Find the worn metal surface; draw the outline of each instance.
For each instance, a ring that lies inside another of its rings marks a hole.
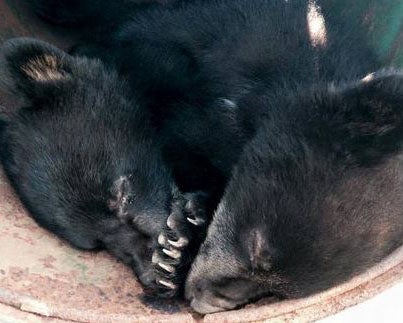
[[[203,319],[191,312],[185,304],[145,299],[141,288],[129,269],[104,252],[92,253],[75,250],[48,232],[37,226],[25,211],[0,171],[0,322],[64,322],[68,321],[93,322],[192,322]],[[348,306],[354,305],[383,290],[395,282],[403,279],[403,249],[400,249],[382,263],[366,273],[343,285],[321,294],[305,299],[274,303],[270,298],[248,306],[244,309],[204,316],[204,322],[239,322],[269,320],[274,322],[287,321],[311,321],[334,313]],[[35,19],[24,6],[22,1],[0,0],[0,41],[17,36],[35,36],[52,42],[63,48],[68,48],[74,39],[74,34],[47,25]],[[395,60],[400,49],[400,42],[395,41],[386,44],[391,48],[389,58]],[[0,104],[12,110],[14,104],[0,92]],[[372,27],[380,22],[372,16],[368,16]]]

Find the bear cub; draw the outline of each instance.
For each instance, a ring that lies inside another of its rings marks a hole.
[[[0,128],[0,157],[6,174],[26,208],[38,223],[78,248],[87,250],[105,248],[124,262],[131,266],[143,285],[160,294],[177,292],[177,286],[172,287],[173,282],[157,285],[158,277],[155,267],[162,261],[177,261],[174,251],[168,246],[192,248],[191,234],[187,234],[185,242],[181,230],[191,231],[188,226],[204,226],[203,215],[198,209],[204,198],[203,193],[181,194],[175,184],[169,168],[162,159],[160,147],[152,128],[146,111],[141,109],[133,94],[128,97],[129,87],[112,69],[107,69],[100,61],[71,56],[49,44],[37,40],[20,38],[6,41],[0,49],[0,85],[14,98],[23,98],[19,107],[1,115]],[[171,228],[169,244],[160,256],[158,237],[166,227],[167,219],[176,219],[179,214],[187,221],[179,229]]]

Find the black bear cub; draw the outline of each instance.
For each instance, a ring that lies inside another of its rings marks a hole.
[[[207,313],[231,309],[266,295],[275,295],[286,298],[302,297],[331,287],[375,264],[403,243],[403,152],[401,148],[403,136],[403,71],[385,71],[339,86],[322,84],[310,89],[287,93],[287,99],[276,100],[269,120],[264,123],[253,140],[247,144],[208,229],[208,233],[193,264],[186,283],[186,295],[196,312]]]
[[[73,57],[44,42],[22,38],[7,41],[2,47],[0,53],[0,79],[2,87],[12,95],[24,98],[21,106],[11,115],[4,114],[1,119],[0,156],[6,173],[24,204],[37,222],[81,249],[105,248],[132,267],[142,283],[151,289],[158,291],[156,272],[152,263],[152,255],[158,244],[158,236],[165,227],[167,219],[177,217],[178,213],[186,211],[188,226],[203,224],[202,218],[192,211],[203,199],[192,198],[198,194],[181,195],[175,185],[170,171],[162,159],[160,149],[146,112],[141,109],[133,96],[126,96],[130,90],[125,81],[119,79],[114,71],[106,69],[100,61]],[[177,242],[173,236],[169,242],[180,248],[189,244],[189,239]],[[162,282],[163,291],[172,291],[172,283]],[[174,256],[168,247],[168,254],[164,256],[169,260]],[[154,259],[158,258],[159,253],[155,253]]]
[[[97,57],[116,67],[120,75],[128,78],[131,92],[137,93],[161,144],[161,152],[176,182],[183,180],[182,187],[198,188],[192,182],[215,185],[213,180],[202,181],[217,175],[219,189],[213,195],[222,197],[216,209],[206,237],[193,263],[185,284],[185,293],[195,311],[207,313],[231,309],[269,294],[285,297],[298,297],[322,290],[345,280],[377,262],[401,244],[403,235],[402,196],[403,75],[399,70],[381,70],[382,65],[367,45],[359,22],[332,15],[333,0],[306,0],[284,1],[260,0],[219,0],[215,1],[179,1],[179,5],[134,12],[117,17],[113,32],[94,36],[94,41],[78,52]],[[166,249],[172,241],[163,229],[158,241],[162,246],[154,255],[155,262],[167,275],[155,278],[168,289],[176,289],[175,273],[192,231],[187,229],[174,243],[175,249]],[[168,226],[174,229],[187,222],[182,207],[196,203],[181,201],[173,206],[173,216],[167,218]],[[50,4],[53,0],[39,0],[34,3]],[[160,258],[167,252],[171,259]]]

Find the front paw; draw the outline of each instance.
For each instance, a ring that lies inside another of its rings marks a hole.
[[[198,192],[184,194],[176,197],[172,205],[171,213],[167,220],[166,226],[163,232],[158,236],[158,246],[153,254],[152,261],[156,277],[157,293],[159,296],[169,298],[177,295],[182,292],[183,286],[187,273],[200,245],[204,238],[208,223],[206,205],[208,197],[205,193]]]

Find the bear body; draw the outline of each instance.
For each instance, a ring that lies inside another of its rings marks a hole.
[[[1,84],[17,97],[23,97],[24,101],[14,115],[3,117],[1,128],[1,158],[6,173],[21,199],[36,221],[79,248],[90,249],[105,247],[134,268],[143,283],[148,283],[150,278],[147,270],[151,265],[151,255],[154,235],[163,229],[161,218],[166,219],[169,213],[173,187],[170,172],[164,164],[147,117],[132,96],[128,98],[125,93],[129,91],[125,82],[118,79],[117,74],[105,68],[99,61],[73,57],[46,43],[29,39],[17,39],[6,42],[1,49]]]
[[[232,309],[247,302],[268,295],[275,295],[284,298],[302,297],[326,289],[344,281],[373,265],[401,245],[403,232],[402,205],[402,152],[401,148],[402,126],[403,73],[394,71],[377,77],[368,83],[361,81],[339,88],[330,87],[311,91],[306,89],[303,94],[297,92],[293,99],[277,102],[270,119],[258,131],[255,137],[247,144],[211,222],[207,235],[192,265],[186,284],[186,296],[195,310],[201,314]]]
[[[171,162],[177,182],[187,191],[204,188],[210,191],[212,186],[217,187],[220,196],[245,143],[251,139],[268,110],[264,97],[282,90],[282,83],[292,79],[295,83],[304,82],[305,86],[319,82],[339,82],[363,76],[380,68],[380,64],[365,42],[364,34],[358,23],[346,22],[331,16],[331,0],[323,1],[327,9],[323,15],[333,23],[325,28],[322,43],[310,34],[307,22],[307,12],[314,7],[307,0],[299,0],[285,4],[281,1],[186,1],[172,2],[167,6],[154,6],[141,10],[123,6],[120,12],[126,21],[121,21],[108,15],[108,21],[117,21],[110,33],[83,38],[86,43],[77,50],[78,54],[100,58],[106,63],[117,68],[119,74],[128,79],[132,89],[142,104],[148,108],[152,121],[164,143],[164,157]],[[107,19],[100,14],[98,24]],[[91,7],[91,1],[79,2]],[[125,9],[132,14],[122,14]],[[38,0],[46,3],[54,1]],[[60,5],[64,1],[56,1]]]
[[[126,82],[118,77],[117,73],[103,64],[98,60],[72,56],[47,43],[27,38],[19,38],[6,41],[0,49],[1,87],[19,105],[11,112],[3,111],[0,124],[1,142],[0,157],[6,174],[26,208],[37,222],[78,248],[90,250],[104,248],[131,267],[147,290],[162,296],[170,296],[179,292],[179,282],[183,280],[194,255],[206,231],[192,232],[193,227],[205,227],[205,209],[209,208],[209,195],[203,192],[195,191],[183,194],[176,185],[169,165],[164,161],[161,141],[153,126],[147,109],[143,108]],[[170,235],[177,236],[186,235],[186,251],[190,255],[176,264],[179,268],[175,272],[175,285],[160,282],[160,264],[169,260],[172,255],[165,255],[159,245],[160,233],[169,230]],[[185,214],[190,219],[176,230],[166,226],[169,217],[179,223]]]

